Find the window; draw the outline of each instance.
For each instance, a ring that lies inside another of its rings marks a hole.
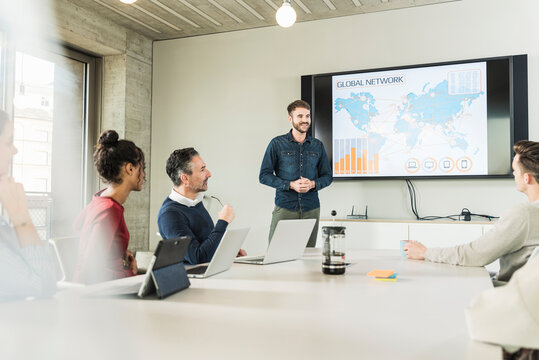
[[[13,170],[14,177],[23,183],[27,192],[52,192],[52,162],[46,160],[53,157],[53,139],[60,141],[59,137],[76,135],[67,131],[55,123],[63,121],[59,117],[69,117],[77,137],[81,138],[81,130],[84,124],[83,112],[85,64],[67,59],[55,62],[53,56],[46,56],[50,59],[45,59],[22,52],[17,52],[15,67],[15,92],[13,101],[15,132],[14,137],[16,147],[20,150],[14,159]],[[62,107],[61,98],[55,99],[54,94],[60,92],[67,93],[63,101],[68,99],[76,104],[74,109],[67,114],[59,114]],[[66,154],[75,151],[74,156],[79,158],[79,164],[71,162],[75,169],[80,168],[80,163],[82,147],[76,146],[76,148],[67,148]],[[39,132],[45,132],[53,135],[44,142],[35,135]],[[62,163],[64,154],[57,153],[54,160]],[[44,107],[43,98],[50,98],[51,102]],[[45,189],[42,184],[48,184]]]
[[[19,151],[13,160],[12,173],[16,181],[23,183],[28,196],[28,202],[32,219],[42,239],[69,236],[73,235],[73,224],[76,217],[93,193],[95,180],[91,155],[97,127],[94,97],[97,72],[95,58],[63,48],[56,48],[52,50],[20,49],[6,50],[11,61],[2,61],[5,57],[6,51],[0,46],[0,70],[4,64],[10,64],[0,75],[2,90],[6,106],[13,117],[14,127],[14,142]]]

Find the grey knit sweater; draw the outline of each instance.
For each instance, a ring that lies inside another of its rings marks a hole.
[[[425,254],[425,259],[429,261],[467,266],[484,266],[500,258],[500,269],[497,280],[504,281],[509,281],[513,273],[525,264],[534,248],[539,246],[539,200],[532,203],[528,202],[517,205],[504,214],[492,229],[477,239],[469,243],[449,248],[428,248]]]

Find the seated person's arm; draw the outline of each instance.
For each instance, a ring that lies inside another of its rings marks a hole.
[[[213,256],[227,228],[228,222],[220,218],[215,226],[209,235],[207,239],[200,239],[196,237],[189,226],[186,218],[181,214],[171,211],[165,211],[158,219],[159,231],[164,240],[188,235],[191,239],[185,258],[185,263],[191,265],[209,262]],[[227,207],[231,208],[226,204],[219,214]]]
[[[26,194],[22,184],[16,183],[12,177],[0,178],[0,202],[7,211],[17,235],[18,242],[21,248],[32,246],[43,246],[46,244],[40,240],[38,233],[32,222],[27,205]]]
[[[453,247],[443,248],[425,248],[421,243],[410,241],[404,248],[408,258],[421,260],[425,259],[434,262],[448,263],[449,264],[471,266],[483,266],[490,263],[504,255],[517,250],[522,247],[524,241],[528,235],[529,228],[528,224],[529,220],[527,216],[521,212],[512,211],[505,216],[489,231],[477,239],[471,242]]]
[[[18,274],[23,276],[28,280],[24,281],[19,277],[20,284],[26,283],[28,287],[26,293],[27,297],[31,295],[41,297],[48,297],[54,294],[56,290],[56,266],[53,252],[48,243],[41,241],[35,227],[29,219],[27,223],[15,223],[15,230],[20,243],[21,248],[20,253],[24,261],[29,268],[29,272],[23,272]],[[33,294],[29,294],[31,288],[33,288]],[[12,269],[8,273],[13,273],[16,271]]]
[[[514,273],[507,285],[483,291],[474,298],[466,310],[466,316],[469,334],[473,340],[480,341],[502,345],[506,348],[519,348],[524,346],[528,347],[534,340],[537,345],[537,335],[533,336],[533,330],[537,334],[537,325],[533,325],[535,320],[533,314],[538,314],[536,304],[539,304],[539,259],[532,259],[530,262]],[[536,357],[527,356],[525,357],[503,357],[509,359],[536,359]]]
[[[51,249],[47,246],[28,246],[24,248],[19,252],[14,252],[4,244],[7,239],[3,238],[0,242],[0,251],[2,254],[2,258],[0,262],[0,272],[4,274],[3,278],[0,282],[0,299],[20,298],[24,298],[32,296],[41,297],[48,297],[54,294],[56,287],[55,267],[53,261],[53,255]],[[0,237],[5,236],[1,232]]]
[[[25,192],[22,184],[15,182],[12,177],[0,178],[0,202],[8,214],[14,226],[14,230],[6,227],[0,234],[0,242],[6,244],[4,249],[0,249],[2,256],[0,271],[6,275],[0,286],[0,297],[22,297],[35,296],[44,297],[52,295],[56,289],[56,269],[53,254],[48,244],[40,240],[39,236],[33,224],[28,211]],[[16,251],[12,251],[11,247],[15,247]]]

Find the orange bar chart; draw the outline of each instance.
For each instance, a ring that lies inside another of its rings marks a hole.
[[[362,169],[362,173],[367,173],[367,160],[368,162],[367,155],[367,150],[363,150],[362,154],[363,164]]]
[[[351,149],[351,156],[350,154],[351,160],[351,170],[353,174],[356,174],[356,163],[355,159],[357,159],[356,154],[356,149],[357,148],[353,147]]]
[[[333,172],[334,175],[351,175],[374,174],[378,174],[380,171],[380,157],[378,152],[374,150],[374,146],[368,138],[355,138],[351,139],[334,139],[333,158],[334,167]]]

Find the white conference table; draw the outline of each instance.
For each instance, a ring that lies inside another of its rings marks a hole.
[[[464,310],[476,294],[492,286],[485,268],[469,268],[401,259],[398,250],[356,250],[347,252],[347,260],[356,264],[346,269],[346,275],[334,276],[322,274],[320,254],[307,253],[302,260],[264,266],[234,264],[230,270],[207,279],[192,279],[191,287],[164,300],[142,300],[135,297],[93,298],[81,297],[77,290],[59,292],[53,299],[0,304],[0,359],[220,359],[452,359],[502,359],[500,347],[471,341],[467,333]],[[365,274],[374,269],[392,269],[399,274],[397,282],[378,282]]]

